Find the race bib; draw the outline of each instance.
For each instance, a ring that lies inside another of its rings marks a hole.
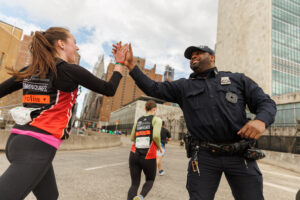
[[[16,123],[16,124],[23,125],[24,125],[32,121],[32,119],[30,115],[32,111],[38,110],[40,108],[32,108],[20,107],[16,107],[12,109],[11,108],[10,113],[13,119]]]
[[[137,139],[136,137],[136,142],[135,144],[136,148],[149,148],[150,146],[150,137],[138,137]]]

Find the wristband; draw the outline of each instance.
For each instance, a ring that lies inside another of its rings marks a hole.
[[[117,62],[114,64],[118,64],[122,66],[125,66],[125,64],[121,62]]]

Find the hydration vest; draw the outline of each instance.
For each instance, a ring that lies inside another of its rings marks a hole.
[[[136,125],[135,142],[132,146],[131,151],[141,156],[145,156],[145,159],[152,159],[156,158],[156,151],[157,147],[153,141],[153,128],[152,121],[154,116],[152,115],[148,115],[150,116],[143,116],[139,118]]]

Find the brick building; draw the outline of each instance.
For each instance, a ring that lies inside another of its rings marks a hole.
[[[23,32],[23,30],[14,26],[1,21],[0,22],[0,82],[2,82],[11,77],[7,72],[8,72],[6,68],[7,67],[13,67],[15,68],[18,58],[19,50],[21,43],[21,39]],[[21,95],[22,94],[18,91],[0,99],[0,107],[13,105],[18,104],[20,104]]]
[[[144,95],[145,95],[137,86],[134,81],[129,74],[129,70],[125,67],[124,69],[123,76],[120,83],[116,93],[114,97],[108,97],[104,96],[103,98],[103,102],[102,104],[100,113],[101,113],[99,120],[102,121],[108,122],[110,118],[110,113],[117,110],[123,106],[135,100]],[[153,80],[158,81],[162,81],[162,75],[158,74],[155,73],[156,69],[156,65],[151,69],[145,69],[145,59],[143,59],[138,57],[134,57],[134,61],[139,68],[149,77]],[[107,69],[106,80],[107,81],[111,78],[114,68],[114,64],[110,63]]]

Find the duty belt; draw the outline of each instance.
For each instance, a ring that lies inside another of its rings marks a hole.
[[[219,155],[234,155],[238,154],[240,155],[244,153],[251,145],[250,146],[250,141],[244,140],[232,143],[217,143],[219,144],[214,143],[201,141],[195,140],[192,141],[192,146],[197,147],[195,146],[199,146],[200,149],[206,150],[214,154]]]

